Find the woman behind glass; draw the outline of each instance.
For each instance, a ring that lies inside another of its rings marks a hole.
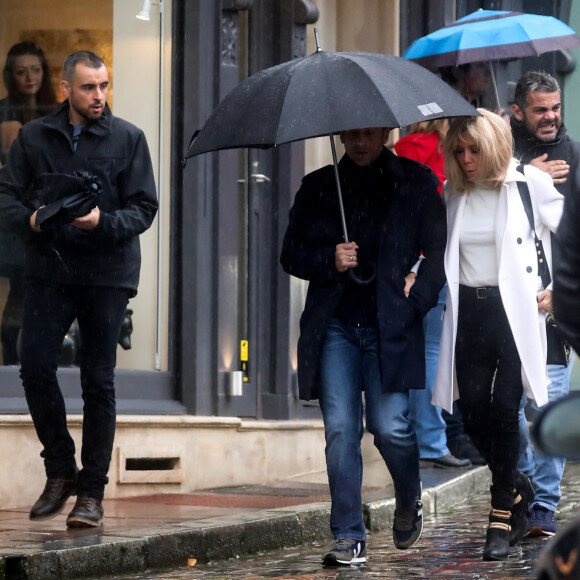
[[[444,145],[446,180],[443,191],[447,214],[448,232],[445,267],[449,288],[433,400],[435,404],[451,412],[453,400],[458,398],[466,430],[485,459],[492,473],[491,508],[483,558],[487,560],[502,560],[508,557],[509,546],[522,539],[527,523],[527,503],[533,499],[533,489],[528,478],[516,470],[519,452],[518,409],[523,390],[540,405],[547,403],[545,316],[551,309],[551,288],[543,289],[539,275],[534,239],[517,186],[517,181],[527,181],[535,219],[535,231],[543,242],[548,261],[551,267],[550,231],[555,231],[562,213],[564,199],[553,186],[551,176],[531,166],[524,166],[525,177],[517,169],[517,162],[512,159],[513,144],[509,126],[501,117],[480,108],[481,117],[458,118],[451,123]]]
[[[41,117],[53,111],[56,107],[56,96],[50,80],[47,60],[43,51],[35,42],[25,41],[12,46],[8,53],[3,73],[3,77],[8,96],[0,101],[0,156],[3,164],[6,155],[21,126],[35,118]]]
[[[13,45],[8,53],[3,73],[3,77],[8,96],[0,101],[0,164],[5,164],[8,152],[21,126],[34,119],[52,112],[56,107],[56,97],[50,80],[47,59],[40,47],[35,42],[26,41]],[[0,338],[2,345],[3,364],[8,365],[18,364],[16,344],[21,322],[23,287],[23,272],[24,250],[22,242],[13,235],[0,231],[0,276],[8,278],[10,282],[10,289],[2,315],[0,330]]]

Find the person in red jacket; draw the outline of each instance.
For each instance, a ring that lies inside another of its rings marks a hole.
[[[410,404],[410,415],[418,440],[421,463],[423,467],[454,468],[469,467],[471,463],[480,464],[485,462],[464,431],[459,412],[451,415],[432,405],[431,401],[442,328],[442,316],[446,298],[447,286],[440,293],[438,303],[427,315],[424,320],[426,367],[426,389],[411,391]],[[443,143],[449,124],[448,119],[435,119],[411,125],[409,134],[398,140],[394,146],[397,155],[418,161],[431,168],[440,182],[438,189],[440,195],[445,178],[443,152]],[[451,425],[446,424],[449,416]]]
[[[442,145],[449,123],[447,119],[436,119],[413,124],[410,129],[410,133],[396,142],[394,146],[396,152],[398,156],[406,157],[420,162],[430,167],[437,177],[439,181],[438,191],[441,194],[443,182],[445,181],[444,166],[442,150]]]

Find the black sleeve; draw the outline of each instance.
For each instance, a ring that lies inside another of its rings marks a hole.
[[[436,188],[438,182],[431,181],[426,184],[422,198],[422,204],[420,234],[421,251],[425,259],[421,262],[416,280],[410,291],[409,298],[420,313],[424,316],[433,307],[437,304],[439,294],[445,283],[444,259],[447,237],[447,228],[445,208]]]
[[[554,240],[553,249],[553,298],[554,314],[564,332],[568,337],[574,349],[580,353],[580,226],[580,190],[575,190],[568,195],[565,200],[563,215]]]
[[[7,164],[0,168],[0,227],[5,231],[22,235],[27,235],[31,232],[29,222],[30,217],[34,211],[24,205],[21,201],[32,186],[33,181],[34,169],[31,165],[21,130],[10,148]]]
[[[289,224],[283,242],[280,262],[287,273],[305,280],[314,280],[320,283],[330,283],[345,275],[338,272],[335,265],[335,249],[337,244],[344,241],[336,236],[335,228],[330,227],[330,209],[327,204],[329,189],[333,186],[326,180],[313,179],[307,176],[302,183],[289,214]]]

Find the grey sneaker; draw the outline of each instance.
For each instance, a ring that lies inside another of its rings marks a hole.
[[[393,528],[393,540],[396,547],[401,550],[410,548],[418,541],[422,533],[423,525],[422,504],[421,500],[417,500],[414,509],[404,508],[397,506],[395,510],[395,516]]]
[[[330,551],[326,553],[321,564],[328,566],[347,566],[353,564],[366,563],[366,544],[364,540],[344,539],[339,539],[334,541]]]

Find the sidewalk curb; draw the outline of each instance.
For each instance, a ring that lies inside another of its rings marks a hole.
[[[201,522],[183,522],[178,525],[165,524],[154,528],[119,534],[118,538],[107,537],[107,543],[90,543],[92,537],[87,537],[87,546],[68,548],[65,541],[55,541],[54,550],[31,551],[0,557],[0,580],[39,580],[83,578],[101,578],[108,575],[135,573],[152,569],[186,567],[189,558],[205,561],[231,558],[240,555],[324,541],[331,539],[329,527],[330,505],[326,502],[280,508],[239,515],[232,524],[231,518],[224,518],[223,524],[216,517],[211,525]],[[490,476],[486,466],[469,471],[441,485],[423,490],[424,512],[426,516],[449,509],[458,503],[489,488]],[[388,529],[392,526],[394,511],[394,499],[369,502],[363,506],[367,527],[372,532]]]
[[[457,504],[462,502],[477,494],[484,492],[490,488],[491,474],[487,467],[479,467],[442,484],[423,490],[422,497],[424,518],[451,509]],[[395,498],[372,502],[363,506],[365,517],[365,525],[369,531],[374,532],[383,531],[392,528],[395,508]]]

